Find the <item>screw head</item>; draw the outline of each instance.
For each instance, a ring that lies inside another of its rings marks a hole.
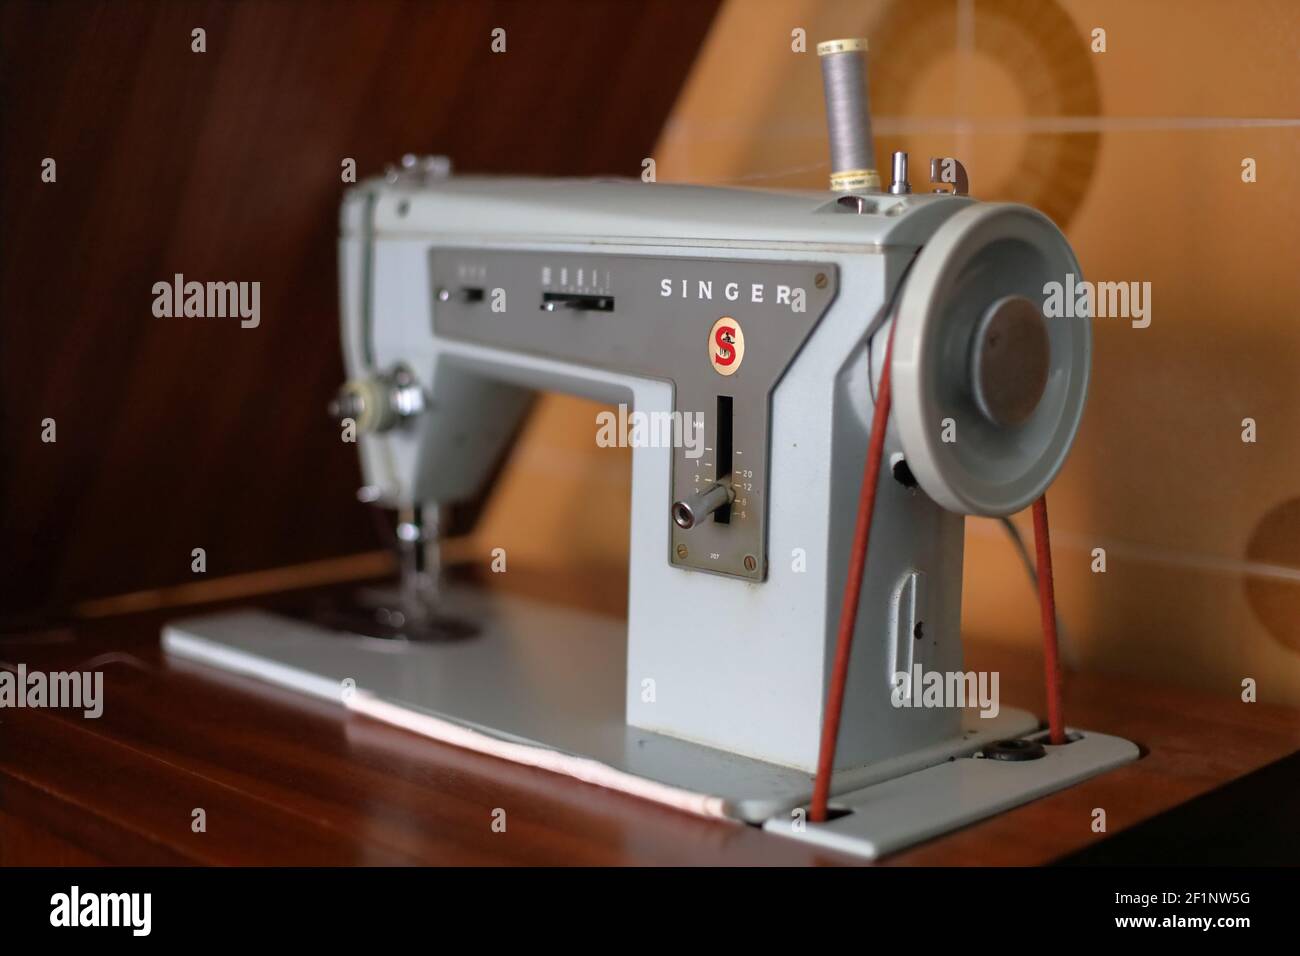
[[[676,554],[679,559],[683,559],[687,558],[689,552],[687,546],[684,544],[679,544],[676,548]]]
[[[743,563],[746,570],[752,572],[756,570],[757,566],[757,559],[752,555],[745,555]]]
[[[816,274],[814,282],[816,288],[820,289],[824,289],[828,282],[828,276],[824,273],[820,272]]]

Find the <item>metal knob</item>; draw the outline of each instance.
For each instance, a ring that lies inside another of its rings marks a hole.
[[[731,504],[734,499],[734,490],[728,481],[716,483],[688,497],[674,502],[672,508],[673,521],[684,530],[690,530],[720,508]]]
[[[335,399],[330,403],[328,411],[337,421],[352,419],[360,433],[376,433],[386,431],[405,419],[413,416],[424,410],[424,396],[413,374],[403,366],[397,366],[388,373],[350,380],[343,385]]]

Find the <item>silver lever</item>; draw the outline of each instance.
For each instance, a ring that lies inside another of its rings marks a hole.
[[[732,503],[736,494],[728,478],[688,497],[674,502],[672,509],[673,521],[684,530],[689,530],[703,521],[711,514],[719,509]]]

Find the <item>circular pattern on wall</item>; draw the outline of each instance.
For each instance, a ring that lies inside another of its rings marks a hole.
[[[970,134],[1014,138],[1007,163],[980,165],[959,155],[970,171],[974,193],[982,199],[1020,202],[1042,210],[1064,229],[1075,214],[1094,175],[1100,144],[1098,131],[1046,131],[1032,121],[1098,117],[1101,113],[1100,91],[1093,66],[1090,35],[1053,0],[981,0],[977,3],[925,4],[910,0],[896,0],[871,30],[872,48],[869,76],[873,113],[882,118],[916,118],[918,97],[927,98],[927,87],[939,83],[956,101],[967,100],[955,119],[969,124]],[[912,153],[913,189],[927,188],[929,155],[918,150],[926,136],[905,129],[900,133],[877,132],[877,165],[887,170],[889,153],[898,148]],[[1013,116],[1002,113],[994,123],[978,111],[991,100],[1012,104]],[[963,52],[963,33],[972,39]],[[952,62],[967,53],[960,68]]]
[[[1247,599],[1256,617],[1271,636],[1289,650],[1300,652],[1300,582],[1277,576],[1250,575],[1245,578],[1244,586]],[[1246,559],[1253,564],[1300,570],[1300,497],[1293,497],[1282,502],[1264,514],[1253,529],[1246,551]]]

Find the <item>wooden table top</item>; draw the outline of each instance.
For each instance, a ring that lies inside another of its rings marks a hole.
[[[213,604],[187,604],[0,633],[0,665],[46,670],[103,670],[105,708],[98,720],[60,710],[6,709],[0,718],[0,864],[677,864],[771,865],[836,864],[853,860],[738,824],[705,820],[584,783],[438,743],[269,685],[164,657],[158,641],[163,622]],[[1300,712],[1084,673],[1065,681],[1065,712],[1068,723],[1129,738],[1143,746],[1141,761],[893,856],[885,864],[1043,864],[1100,839],[1090,828],[1093,807],[1105,807],[1111,834],[1300,749]],[[976,639],[968,642],[967,667],[1000,670],[1003,702],[1043,713],[1039,657]],[[492,831],[496,808],[506,809],[506,833]],[[194,809],[206,813],[206,832],[192,831]],[[556,594],[548,582],[533,579],[531,590]],[[530,580],[512,570],[514,582]]]

